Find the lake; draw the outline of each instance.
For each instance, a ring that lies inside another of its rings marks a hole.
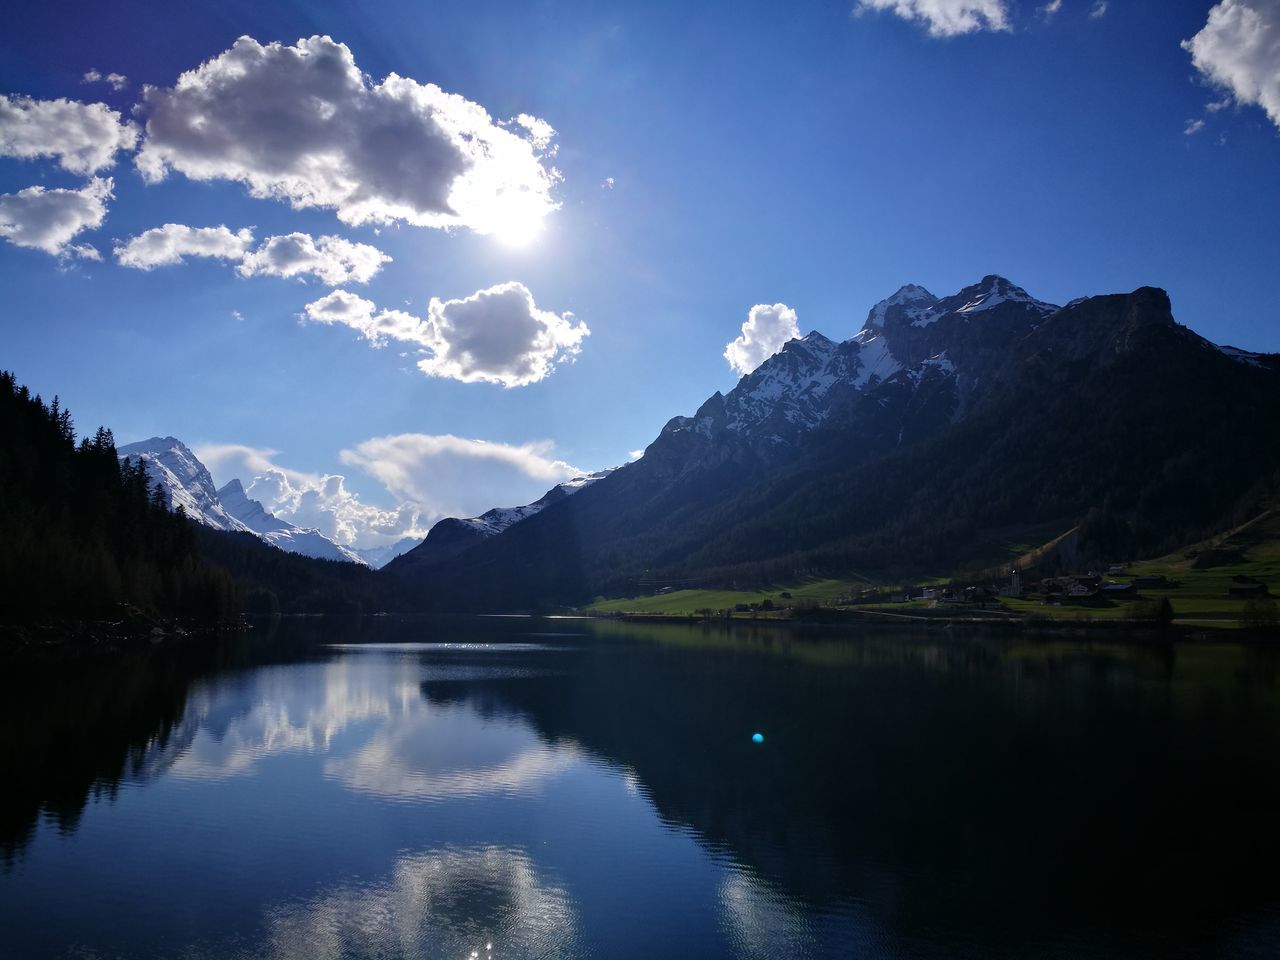
[[[886,631],[521,619],[282,621],[220,645],[40,666],[1,664],[0,958],[303,958],[782,957],[1272,957],[1280,955],[1280,652],[1226,643],[1132,644]]]

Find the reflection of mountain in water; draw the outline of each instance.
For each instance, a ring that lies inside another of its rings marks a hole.
[[[219,673],[234,676],[235,671],[265,663],[290,661],[309,654],[327,631],[339,630],[349,636],[353,622],[306,621],[292,624],[287,634],[277,636],[274,625],[243,637],[228,637],[217,643],[177,644],[128,655],[56,659],[46,663],[8,663],[0,671],[0,769],[6,786],[0,792],[0,860],[8,861],[21,853],[41,816],[52,820],[62,832],[74,831],[90,798],[114,798],[121,783],[148,781],[181,762],[200,727],[217,718],[206,717],[189,702],[193,682]]]
[[[907,942],[926,929],[1017,944],[1022,937],[1058,929],[1088,940],[1091,930],[1129,929],[1144,938],[1178,945],[1217,934],[1226,919],[1276,901],[1280,882],[1240,867],[1280,855],[1280,827],[1271,815],[1280,796],[1280,718],[1275,709],[1276,654],[1232,649],[947,642],[905,635],[813,644],[770,630],[736,636],[676,628],[659,645],[610,643],[556,655],[565,669],[532,679],[422,685],[429,700],[469,700],[485,711],[520,711],[553,743],[573,742],[632,769],[665,821],[692,825],[710,848],[729,852],[779,889],[817,912],[864,901]],[[1270,715],[1267,729],[1242,728],[1238,719]],[[755,730],[767,733],[763,748],[749,743]]]

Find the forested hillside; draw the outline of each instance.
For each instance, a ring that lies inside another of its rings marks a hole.
[[[150,613],[223,619],[237,612],[237,595],[231,576],[201,560],[190,525],[181,512],[169,512],[162,497],[149,487],[141,461],[119,460],[111,432],[103,427],[77,441],[73,421],[56,397],[49,405],[17,383],[13,374],[0,371],[0,437],[4,437],[0,466],[0,618],[11,621],[49,616],[99,618],[118,614],[123,603]]]

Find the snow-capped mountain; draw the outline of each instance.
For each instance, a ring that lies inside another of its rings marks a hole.
[[[1059,307],[1039,300],[1006,279],[992,274],[946,298],[938,298],[920,285],[908,284],[871,308],[861,331],[839,343],[816,331],[790,342],[746,376],[727,395],[715,394],[691,417],[677,417],[668,423],[663,433],[694,432],[708,439],[728,433],[768,456],[769,447],[786,447],[831,420],[876,418],[877,410],[913,411],[912,399],[923,392],[934,414],[943,414],[947,422],[961,418],[1009,355],[1011,345],[1030,333]]]
[[[476,544],[502,533],[519,522],[537,514],[552,505],[609,476],[616,467],[570,479],[554,486],[535,502],[525,505],[507,508],[494,508],[474,518],[444,518],[433,525],[426,538],[417,546],[387,564],[387,569],[400,573],[441,562],[457,555]]]
[[[321,559],[344,561],[365,564],[365,560],[354,551],[336,543],[313,528],[303,528],[278,518],[266,510],[260,502],[248,497],[239,479],[233,479],[216,492],[225,511],[262,539],[284,550]]]
[[[218,491],[208,470],[188,447],[174,437],[155,437],[120,447],[116,450],[120,457],[142,458],[146,464],[150,486],[160,485],[171,510],[181,506],[188,517],[203,524],[223,531],[251,533],[270,544],[284,550],[322,559],[337,560],[365,564],[364,560],[352,551],[335,543],[316,530],[298,527],[273,516],[258,502],[247,497],[239,480],[233,480]]]
[[[171,511],[181,506],[189,518],[216,529],[235,532],[251,531],[248,526],[230,514],[220,500],[212,478],[207,469],[187,446],[174,437],[155,437],[116,448],[120,458],[141,458],[145,461],[150,486],[161,485]]]

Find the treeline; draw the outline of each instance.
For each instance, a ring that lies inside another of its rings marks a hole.
[[[265,615],[300,613],[313,614],[363,614],[403,608],[406,604],[398,597],[400,583],[392,578],[380,577],[377,572],[359,564],[314,558],[284,551],[267,544],[251,534],[220,531],[198,524],[191,524],[199,554],[208,562],[228,571],[238,587],[243,611],[248,614]]]
[[[49,617],[106,618],[118,615],[124,603],[149,614],[219,620],[233,616],[240,607],[232,576],[201,559],[191,525],[181,509],[169,511],[162,491],[150,488],[143,462],[119,459],[111,432],[103,427],[77,441],[73,421],[56,396],[48,405],[7,372],[0,372],[0,562],[0,618],[9,622]]]

